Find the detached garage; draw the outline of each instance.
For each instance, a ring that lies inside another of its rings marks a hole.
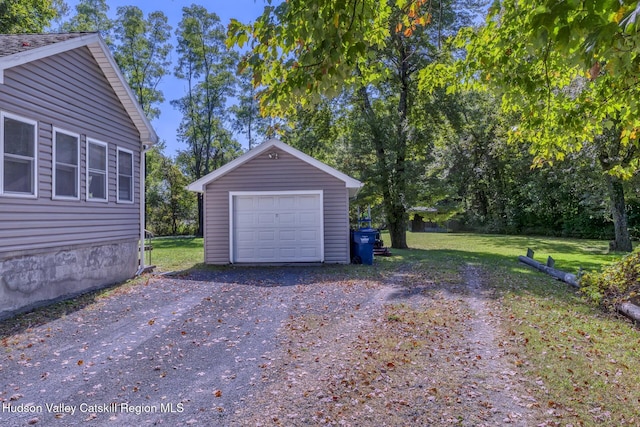
[[[188,186],[189,190],[204,194],[205,263],[212,264],[247,263],[289,263],[304,262],[349,263],[349,199],[355,196],[363,184],[290,146],[273,138]]]

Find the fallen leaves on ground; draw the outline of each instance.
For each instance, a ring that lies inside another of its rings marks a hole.
[[[281,339],[283,353],[272,357],[276,361],[263,376],[265,391],[246,408],[237,412],[239,421],[251,423],[267,419],[274,425],[328,424],[333,425],[500,425],[512,423],[523,425],[524,413],[536,413],[538,404],[515,374],[513,359],[498,343],[486,343],[496,348],[487,362],[478,352],[472,332],[475,313],[469,307],[464,297],[453,296],[426,280],[421,282],[416,272],[396,277],[393,288],[379,286],[375,295],[367,300],[361,293],[372,294],[370,290],[352,288],[349,295],[344,295],[337,307],[330,311],[306,312],[288,319]],[[335,298],[341,291],[324,286],[324,294],[313,295],[314,306],[324,308],[323,299]],[[497,402],[505,399],[504,389],[515,404]],[[505,359],[497,360],[496,351]],[[527,420],[536,420],[531,414]]]

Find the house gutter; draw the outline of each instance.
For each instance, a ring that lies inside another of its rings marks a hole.
[[[145,272],[146,268],[145,263],[145,245],[146,207],[146,185],[145,181],[146,169],[146,154],[151,148],[151,144],[143,144],[143,149],[140,155],[140,165],[139,169],[140,175],[140,212],[139,217],[140,223],[139,262],[139,268],[135,275],[138,276]]]

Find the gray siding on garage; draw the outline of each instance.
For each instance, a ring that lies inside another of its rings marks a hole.
[[[226,264],[230,262],[229,253],[229,193],[236,191],[280,191],[323,190],[324,210],[325,263],[349,263],[349,246],[348,192],[344,182],[282,150],[275,148],[269,152],[278,151],[278,159],[269,159],[268,153],[264,153],[250,160],[205,186],[205,262],[211,264]]]
[[[32,253],[49,248],[102,243],[127,240],[137,240],[139,235],[139,191],[140,135],[88,49],[83,47],[5,70],[4,84],[0,84],[0,110],[38,122],[38,198],[34,199],[0,196],[0,257]],[[80,201],[52,200],[52,127],[80,134]],[[86,202],[86,137],[108,143],[108,203]],[[116,203],[116,156],[118,146],[134,152],[134,204]]]

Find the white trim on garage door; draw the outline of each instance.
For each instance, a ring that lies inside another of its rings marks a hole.
[[[296,262],[324,262],[324,245],[323,190],[306,190],[302,191],[279,191],[229,192],[229,258],[231,263],[273,263]]]

